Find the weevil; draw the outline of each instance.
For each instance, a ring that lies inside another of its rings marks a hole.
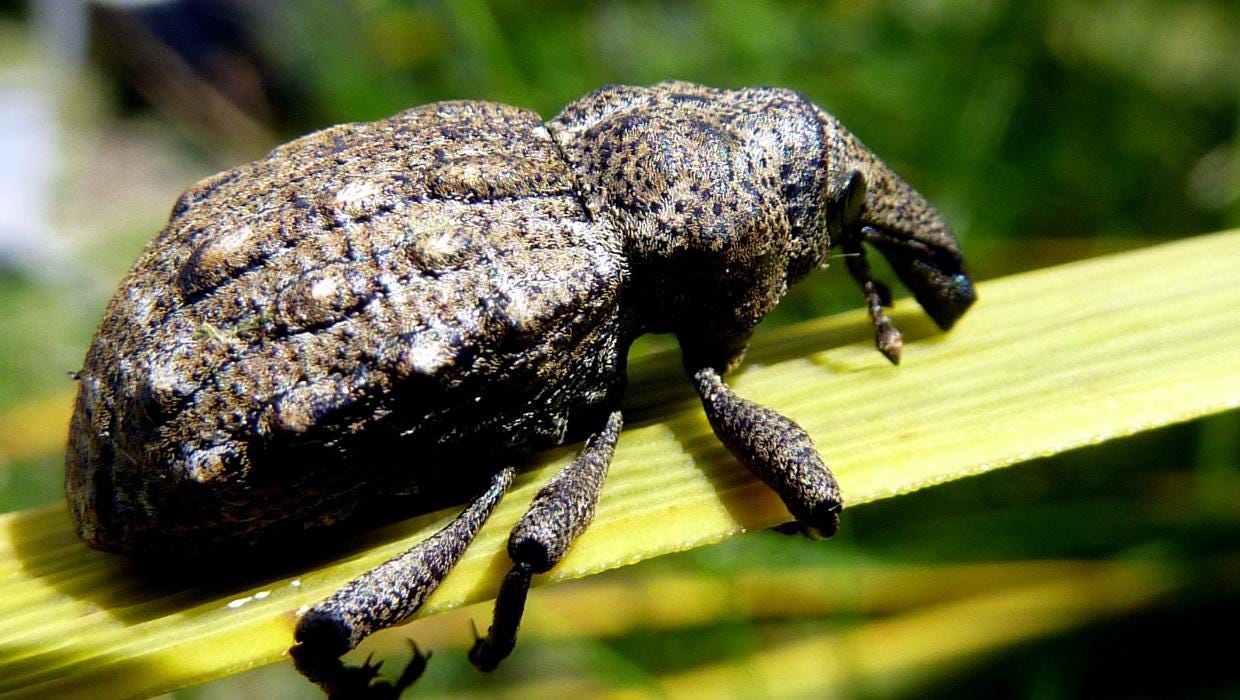
[[[713,430],[736,458],[778,493],[801,529],[829,537],[836,529],[843,503],[836,481],[803,429],[777,412],[737,396],[721,377],[740,363],[754,328],[792,285],[839,249],[863,292],[880,352],[897,363],[903,341],[886,315],[891,292],[871,274],[863,243],[879,250],[936,325],[948,330],[976,299],[957,241],[938,212],[829,114],[795,91],[773,88],[720,90],[679,81],[647,87],[608,86],[579,99],[547,123],[531,111],[484,101],[443,102],[410,109],[378,122],[337,125],[277,148],[265,158],[201,181],[178,199],[167,225],[144,250],[108,307],[84,361],[68,444],[66,489],[80,537],[95,548],[141,555],[233,551],[302,539],[467,490],[475,495],[459,516],[440,532],[301,613],[291,651],[299,669],[331,695],[397,696],[426,665],[419,651],[395,683],[378,680],[375,666],[349,667],[338,659],[370,633],[408,618],[445,577],[509,486],[517,456],[584,437],[582,452],[539,491],[507,542],[511,566],[496,599],[493,623],[468,654],[478,668],[491,670],[513,650],[531,576],[552,569],[591,520],[621,429],[627,350],[642,333],[674,333]]]

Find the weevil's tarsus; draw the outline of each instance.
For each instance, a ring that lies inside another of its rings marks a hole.
[[[304,653],[293,653],[298,670],[310,680],[320,686],[331,700],[397,700],[406,689],[422,675],[430,654],[424,654],[414,645],[413,656],[395,684],[384,681],[375,682],[379,677],[382,662],[373,663],[370,655],[360,666],[348,666],[338,657],[315,658],[311,662]]]
[[[294,633],[297,644],[290,650],[298,670],[334,697],[368,697],[374,687],[394,687],[385,682],[372,684],[378,669],[368,662],[358,669],[345,666],[339,658],[373,632],[399,623],[413,614],[446,577],[501,499],[511,482],[515,469],[508,467],[499,471],[491,480],[487,490],[477,497],[451,522],[434,535],[400,555],[358,577],[301,615]],[[412,683],[425,667],[426,657],[415,648],[414,658],[406,668],[397,685]]]
[[[843,503],[838,485],[806,432],[793,421],[775,411],[737,396],[713,368],[702,368],[693,373],[692,377],[714,432],[729,450],[751,471],[777,493],[807,534],[818,537],[830,537],[837,530]]]
[[[588,439],[581,453],[539,490],[526,512],[510,533],[508,553],[514,564],[504,580],[496,600],[492,624],[484,638],[475,631],[475,642],[469,654],[470,661],[483,672],[492,670],[513,651],[532,575],[547,571],[559,563],[572,543],[587,527],[592,519],[623,423],[621,411],[612,411],[603,428]]]
[[[474,642],[468,654],[469,661],[478,669],[485,672],[493,671],[515,648],[516,637],[524,611],[533,571],[529,564],[518,562],[506,574],[497,597],[491,625],[486,636],[479,636],[474,627]]]

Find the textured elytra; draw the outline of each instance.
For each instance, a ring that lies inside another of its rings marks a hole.
[[[571,415],[611,393],[623,359],[615,332],[616,297],[624,276],[620,242],[592,222],[580,206],[571,173],[536,115],[514,108],[471,101],[418,108],[374,124],[338,126],[281,147],[265,159],[203,182],[180,198],[168,227],[149,245],[113,300],[87,357],[70,445],[69,492],[88,541],[112,549],[210,546],[218,540],[258,540],[278,535],[270,527],[286,521],[292,529],[345,517],[358,507],[356,489],[418,490],[410,478],[387,479],[390,472],[418,475],[419,464],[391,464],[394,444],[433,449],[476,439],[504,448],[554,443],[564,437]],[[364,463],[373,452],[386,463]]]
[[[348,667],[338,657],[372,632],[411,616],[452,568],[509,485],[513,455],[587,436],[578,458],[542,488],[509,537],[510,570],[501,584],[492,624],[469,652],[471,663],[488,671],[513,651],[531,577],[555,567],[591,521],[623,423],[620,407],[629,344],[643,332],[673,332],[715,433],[739,461],[778,493],[803,532],[831,535],[843,504],[837,483],[806,432],[787,417],[735,395],[721,376],[740,362],[753,329],[792,285],[839,248],[863,292],[881,352],[896,363],[903,341],[884,311],[891,292],[870,273],[863,243],[879,249],[935,322],[948,329],[976,299],[951,231],[931,206],[826,113],[794,91],[770,88],[721,90],[672,81],[649,88],[609,86],[580,99],[544,125],[533,112],[486,102],[450,102],[416,108],[378,122],[337,126],[282,146],[263,159],[203,181],[180,198],[168,222],[121,284],[87,354],[67,452],[67,491],[82,538],[99,548],[138,553],[197,552],[276,543],[326,526],[389,518],[412,507],[474,496],[460,516],[438,533],[300,613],[292,654],[299,670],[334,697],[392,697],[415,680],[428,660],[420,651],[395,683],[375,682],[376,666]]]

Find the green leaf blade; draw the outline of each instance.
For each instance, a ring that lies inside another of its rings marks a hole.
[[[850,505],[1240,406],[1240,230],[990,281],[979,286],[980,301],[951,334],[939,334],[906,299],[893,317],[908,339],[903,366],[891,368],[872,347],[867,321],[858,312],[775,330],[756,339],[748,365],[731,379],[739,393],[784,412],[807,428],[835,470]],[[290,642],[296,612],[443,525],[450,513],[433,513],[369,533],[331,561],[301,573],[259,576],[222,571],[209,582],[153,581],[123,559],[89,550],[76,540],[63,505],[0,516],[0,692],[19,697],[136,696],[157,693],[280,659]],[[777,497],[747,474],[714,439],[671,355],[662,354],[634,363],[629,430],[623,434],[594,525],[543,582],[569,579],[714,541],[789,519]],[[428,614],[492,597],[506,568],[505,536],[541,483],[572,457],[570,448],[543,456],[522,476],[458,567],[422,612]]]

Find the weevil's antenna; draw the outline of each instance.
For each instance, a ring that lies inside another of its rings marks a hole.
[[[884,310],[893,304],[889,287],[873,277],[871,270],[859,237],[845,237],[843,244],[847,269],[851,275],[861,286],[875,331],[876,348],[893,364],[899,364],[903,344],[901,332],[894,326]]]

